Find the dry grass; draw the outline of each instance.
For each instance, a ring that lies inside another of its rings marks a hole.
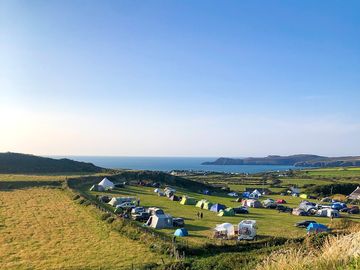
[[[347,235],[339,236],[332,236],[328,237],[323,245],[320,249],[315,249],[310,250],[291,248],[273,253],[265,262],[257,267],[257,270],[278,270],[313,269],[323,270],[330,269],[360,269],[360,232],[357,227],[357,232],[354,232]]]
[[[148,248],[140,243],[127,239],[112,231],[108,225],[96,218],[94,211],[91,207],[80,206],[74,203],[63,191],[55,189],[48,189],[34,188],[32,189],[0,192],[0,269],[118,269],[136,263],[159,262],[159,256],[150,252]]]

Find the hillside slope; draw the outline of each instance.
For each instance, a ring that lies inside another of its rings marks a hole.
[[[48,158],[32,155],[16,153],[6,152],[8,153],[0,153],[0,173],[54,173],[77,172],[82,172],[95,173],[104,171],[104,169],[100,167],[96,166],[91,163],[80,162],[67,159],[56,159]]]
[[[360,166],[360,156],[340,157],[327,157],[315,155],[299,154],[300,155],[280,156],[274,155],[270,155],[266,157],[255,158],[251,157],[247,158],[219,158],[215,161],[202,163],[202,165],[282,165],[302,167],[337,167]]]

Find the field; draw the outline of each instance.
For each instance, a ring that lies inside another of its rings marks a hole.
[[[358,167],[352,167],[348,168],[329,168],[323,169],[325,168],[308,170],[305,171],[306,175],[311,176],[333,177],[360,177],[360,168]]]
[[[329,218],[317,217],[299,217],[269,209],[249,208],[250,214],[242,214],[231,217],[219,217],[216,213],[198,208],[192,205],[182,205],[165,197],[160,197],[154,192],[154,188],[134,185],[127,185],[109,192],[89,192],[92,181],[98,182],[104,174],[92,174],[90,178],[85,178],[88,174],[70,174],[15,175],[7,174],[0,174],[0,269],[119,269],[136,267],[144,263],[155,263],[162,264],[162,260],[169,262],[169,256],[151,252],[149,247],[139,241],[130,240],[131,235],[117,232],[105,221],[100,220],[98,210],[91,206],[80,205],[70,198],[64,179],[75,178],[73,182],[77,193],[93,196],[104,194],[118,197],[123,196],[133,196],[139,198],[141,205],[146,207],[155,206],[159,207],[172,216],[184,218],[190,236],[176,240],[195,250],[202,250],[205,244],[217,245],[213,260],[209,255],[197,255],[191,258],[196,263],[202,264],[208,260],[209,264],[203,269],[207,269],[219,258],[224,257],[223,263],[238,259],[238,253],[223,250],[227,244],[236,248],[256,244],[256,242],[242,242],[236,246],[234,241],[216,240],[212,238],[214,226],[226,222],[236,224],[245,219],[257,220],[259,241],[264,241],[266,247],[261,250],[255,249],[245,250],[241,255],[253,259],[266,257],[269,251],[280,247],[271,247],[267,250],[267,244],[272,237],[294,239],[305,236],[306,230],[294,227],[294,223],[301,220],[310,219],[328,225],[332,222]],[[345,170],[324,169],[318,170],[298,171],[292,176],[281,176],[277,177],[281,182],[274,186],[270,177],[265,180],[262,176],[213,174],[207,175],[193,175],[188,178],[202,182],[223,184],[235,191],[244,191],[246,187],[257,188],[267,188],[279,194],[266,196],[262,198],[285,199],[289,207],[297,207],[302,198],[278,195],[287,187],[295,185],[305,191],[306,185],[326,185],[336,183],[359,183],[359,168]],[[210,196],[192,192],[190,187],[186,189],[175,187],[179,196],[186,194],[197,199],[206,199],[211,202],[224,204],[229,207],[236,207],[240,205],[225,193],[219,191]],[[172,236],[176,228],[160,230],[162,239],[164,235]],[[341,214],[351,220],[360,222],[360,215]],[[202,220],[196,216],[201,211],[204,215]],[[132,172],[137,178],[139,172]],[[248,265],[243,261],[241,267]],[[346,176],[340,177],[344,172]]]
[[[167,213],[175,217],[181,217],[185,219],[186,226],[191,236],[186,239],[193,244],[197,244],[215,240],[210,239],[213,233],[212,229],[218,224],[226,222],[234,224],[238,224],[241,220],[248,219],[252,219],[256,220],[259,228],[258,234],[264,236],[279,236],[291,238],[297,237],[305,235],[305,230],[294,227],[295,222],[306,219],[306,217],[295,216],[287,213],[279,213],[275,210],[269,209],[250,208],[250,214],[240,214],[233,217],[218,217],[217,213],[206,210],[202,210],[192,205],[182,205],[178,202],[172,201],[165,197],[160,197],[155,194],[152,188],[133,186],[126,186],[128,187],[115,190],[106,194],[113,196],[134,196],[140,198],[141,205],[148,207],[155,206],[162,208]],[[197,199],[206,199],[214,203],[219,203],[224,204],[229,207],[235,207],[240,205],[230,197],[222,195],[218,196],[214,195],[208,196],[190,192],[184,190],[178,189],[177,194],[181,195],[186,194]],[[288,202],[287,206],[292,207],[296,207],[302,199],[296,197],[275,195],[269,197],[276,199],[284,198]],[[311,217],[311,219],[324,224],[328,224],[331,219],[322,217]],[[197,211],[201,211],[205,214],[203,219],[197,219]],[[360,215],[350,216],[352,220],[360,221]],[[161,230],[169,234],[173,233],[174,229]],[[100,194],[97,192],[92,192],[93,195]],[[269,198],[265,196],[263,199]],[[84,186],[84,191],[87,191]]]
[[[97,176],[106,175],[102,173],[95,173],[91,174],[87,173],[67,173],[41,174],[1,174],[0,172],[0,182],[3,181],[10,181],[8,182],[15,181],[62,181],[68,178],[75,178],[89,176],[89,175],[93,176]]]
[[[25,190],[5,191],[0,191],[0,269],[119,269],[125,267],[130,267],[132,263],[158,262],[161,256],[151,253],[147,247],[138,242],[133,241],[110,230],[109,225],[100,220],[95,216],[90,207],[86,207],[75,204],[64,191],[57,189],[34,188]]]

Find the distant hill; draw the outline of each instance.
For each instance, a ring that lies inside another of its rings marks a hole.
[[[0,153],[0,173],[55,173],[78,172],[85,172],[92,173],[101,172],[106,170],[91,163],[81,162],[76,161],[64,158],[65,159],[55,159],[42,157],[33,155],[16,153],[6,152],[8,153]]]
[[[337,167],[360,166],[360,156],[342,157],[327,157],[315,155],[299,154],[300,155],[280,156],[274,155],[270,155],[266,157],[255,158],[251,157],[247,158],[219,158],[212,162],[205,162],[201,165],[282,165],[302,167]]]

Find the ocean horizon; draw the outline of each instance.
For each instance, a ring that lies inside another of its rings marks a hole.
[[[161,171],[168,172],[174,170],[187,170],[200,171],[215,172],[238,173],[255,173],[273,171],[282,171],[290,169],[301,169],[301,167],[277,165],[200,165],[203,162],[216,160],[216,157],[140,157],[112,156],[50,156],[53,158],[69,158],[77,161],[90,162],[97,166],[112,169],[125,169],[142,170]]]

